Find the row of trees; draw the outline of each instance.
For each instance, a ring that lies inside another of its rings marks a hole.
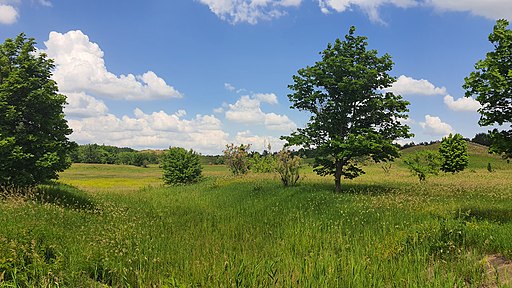
[[[308,124],[289,135],[281,137],[290,145],[300,146],[303,153],[314,156],[314,169],[319,175],[334,175],[336,191],[341,191],[341,178],[354,178],[364,173],[357,160],[366,156],[377,162],[393,161],[399,154],[399,149],[392,141],[411,137],[410,128],[401,121],[407,118],[408,104],[400,95],[385,91],[397,80],[389,74],[394,64],[389,55],[378,56],[377,50],[367,50],[367,37],[355,36],[355,27],[351,27],[344,40],[337,39],[321,53],[321,60],[298,71],[289,87],[292,93],[287,96],[292,104],[291,108],[307,112],[311,115]],[[58,173],[70,166],[69,155],[76,145],[67,138],[71,133],[63,114],[63,106],[66,100],[65,96],[58,93],[57,84],[51,79],[54,62],[35,49],[35,41],[21,34],[15,39],[7,39],[0,47],[0,191],[31,187],[47,180],[58,178]],[[466,97],[474,97],[482,104],[480,126],[509,126],[509,130],[496,128],[489,132],[490,151],[512,158],[512,69],[512,31],[508,29],[509,21],[499,19],[488,39],[496,49],[486,54],[486,58],[476,63],[475,70],[465,80]],[[112,161],[111,155],[86,155],[88,151],[81,151],[85,153],[72,156],[80,161],[92,157],[108,162]]]
[[[120,147],[94,144],[87,144],[85,145],[80,145],[70,153],[70,158],[73,163],[85,163],[108,164],[115,164],[132,165],[141,167],[145,167],[149,164],[159,164],[159,156],[156,151],[137,151],[133,149],[125,147],[119,148]]]

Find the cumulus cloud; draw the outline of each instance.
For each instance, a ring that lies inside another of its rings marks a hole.
[[[449,134],[454,132],[453,128],[448,124],[442,121],[439,117],[429,115],[425,115],[425,122],[420,122],[419,124],[420,126],[426,134],[433,136],[445,136]]]
[[[456,100],[451,96],[447,94],[444,98],[444,102],[448,107],[450,109],[454,111],[468,111],[475,112],[483,106],[479,103],[479,102],[472,98],[463,97]]]
[[[352,10],[353,7],[358,7],[367,14],[372,21],[377,22],[384,23],[380,16],[378,11],[380,7],[387,4],[396,6],[402,8],[406,8],[416,6],[420,3],[414,0],[319,0],[319,5],[322,12],[326,14],[333,12],[343,12],[347,10]]]
[[[54,78],[58,84],[60,89],[65,94],[70,93],[85,93],[96,96],[106,97],[114,99],[133,100],[149,100],[156,99],[177,98],[182,97],[181,93],[169,85],[152,71],[148,71],[141,75],[136,75],[130,74],[117,76],[107,70],[104,59],[104,53],[97,44],[90,41],[88,36],[78,30],[68,32],[63,34],[56,32],[51,32],[48,41],[44,42],[47,48],[44,52],[51,58],[55,60],[56,67],[54,73]]]
[[[429,96],[446,94],[446,87],[437,87],[431,83],[427,80],[423,79],[418,80],[404,75],[401,75],[397,80],[391,87],[384,89],[384,91],[391,92],[402,95],[402,96],[409,95],[424,95]]]
[[[82,92],[76,93],[71,92],[66,94],[68,103],[64,109],[64,113],[69,117],[93,117],[105,115],[108,111],[108,109],[104,102]]]
[[[207,5],[211,11],[223,20],[227,21],[233,24],[242,23],[256,24],[261,20],[268,20],[278,18],[286,14],[286,8],[291,7],[297,7],[301,5],[302,0],[198,0],[203,4]]]
[[[237,102],[233,104],[229,104],[225,112],[225,116],[228,120],[240,123],[249,124],[263,124],[268,130],[289,131],[296,129],[296,124],[285,115],[280,115],[273,113],[264,113],[261,108],[261,103],[277,104],[277,96],[272,93],[268,94],[255,94],[252,96],[247,95],[241,96]]]
[[[474,15],[478,16],[482,16],[494,20],[504,18],[512,20],[512,1],[508,0],[488,0],[484,1],[476,0],[454,1],[437,0],[426,0],[424,5],[430,6],[440,11],[445,11],[468,12]]]
[[[18,12],[17,11],[13,6],[9,5],[4,5],[0,3],[0,24],[12,24],[16,22],[19,16]]]
[[[149,148],[166,148],[170,146],[178,146],[193,149],[204,154],[218,154],[229,140],[227,133],[222,130],[221,120],[212,115],[197,115],[191,119],[185,119],[186,113],[183,109],[173,114],[169,114],[163,111],[155,112],[148,114],[137,108],[132,117],[126,115],[119,117],[112,114],[107,114],[79,119],[68,119],[69,125],[74,131],[70,138],[80,143],[103,143],[109,145],[124,146],[142,149]]]

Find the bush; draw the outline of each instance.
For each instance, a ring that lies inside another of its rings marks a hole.
[[[467,167],[469,162],[469,158],[467,148],[467,143],[461,134],[457,134],[453,135],[451,134],[448,136],[443,138],[439,148],[439,152],[443,159],[443,162],[441,166],[441,170],[445,172],[449,172],[454,173],[462,171]]]
[[[441,155],[434,151],[426,150],[424,151],[420,151],[410,155],[404,158],[404,162],[408,167],[410,171],[414,174],[418,176],[420,183],[426,180],[427,175],[431,174],[436,176],[439,172],[442,161]]]
[[[163,179],[166,185],[177,185],[193,183],[199,181],[201,177],[202,169],[200,162],[200,158],[198,154],[192,150],[187,151],[186,149],[179,147],[170,147],[164,154],[161,160],[161,167],[163,170]]]
[[[271,153],[264,156],[260,156],[260,154],[259,153],[255,153],[250,160],[250,170],[256,173],[270,173],[275,171],[276,163],[276,161]]]
[[[295,185],[300,178],[299,171],[301,165],[301,161],[300,157],[292,155],[290,151],[283,149],[277,154],[276,169],[280,176],[281,180],[285,187],[291,185]]]
[[[226,149],[223,151],[224,155],[224,160],[228,167],[234,175],[242,175],[247,173],[249,169],[248,152],[250,148],[250,144],[245,145],[243,144],[236,146],[232,143],[226,145]]]

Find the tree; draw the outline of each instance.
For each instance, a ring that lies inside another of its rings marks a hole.
[[[428,150],[424,150],[406,156],[403,161],[407,166],[412,173],[418,176],[420,183],[426,180],[427,174],[436,175],[439,173],[440,167],[442,163],[442,157],[436,151]]]
[[[508,123],[510,129],[512,125],[512,31],[507,28],[510,23],[506,20],[498,20],[495,25],[493,31],[488,38],[495,48],[495,50],[486,54],[486,59],[478,61],[475,65],[476,71],[470,73],[469,77],[465,77],[465,83],[462,87],[466,90],[465,97],[471,97],[476,94],[476,100],[483,106],[478,110],[481,115],[479,122],[480,126],[505,125]],[[512,158],[512,129],[506,130],[493,129],[489,134],[489,139],[491,143],[490,152],[494,152],[500,154],[505,158]]]
[[[469,158],[467,148],[467,143],[461,134],[457,134],[453,135],[450,132],[450,135],[442,139],[439,149],[439,153],[443,159],[443,162],[440,169],[444,172],[448,172],[455,173],[463,170],[467,167],[469,162]]]
[[[34,38],[27,39],[23,33],[13,39],[6,39],[4,43],[0,45],[0,191],[24,190],[51,179],[57,179],[59,172],[69,167],[70,163],[68,155],[70,151],[76,145],[66,137],[73,132],[68,126],[63,113],[63,106],[66,102],[66,97],[58,92],[57,84],[51,78],[54,65],[52,60],[36,50]]]
[[[367,38],[354,35],[355,27],[351,27],[343,42],[338,39],[332,44],[328,44],[327,49],[321,52],[322,59],[313,66],[301,69],[293,76],[294,84],[288,86],[294,92],[288,95],[294,109],[311,112],[310,119],[305,128],[300,128],[289,136],[282,137],[291,145],[301,146],[305,151],[315,156],[314,170],[320,175],[334,175],[336,191],[341,192],[341,177],[354,178],[364,173],[354,159],[370,156],[376,162],[393,160],[399,153],[398,147],[391,142],[396,139],[410,137],[408,126],[400,123],[400,119],[407,118],[406,114],[408,102],[403,100],[401,96],[382,91],[397,80],[386,73],[392,69],[393,63],[388,53],[378,58],[376,50],[366,50]]]
[[[247,173],[249,169],[248,152],[250,148],[250,144],[245,145],[241,143],[238,147],[232,143],[226,145],[226,149],[223,150],[224,156],[224,160],[230,170],[232,171],[233,175],[242,175]]]
[[[202,168],[199,155],[191,149],[188,152],[186,149],[179,147],[171,147],[163,154],[161,161],[161,167],[163,170],[163,177],[165,184],[172,185],[179,185],[197,182],[201,178]]]
[[[299,172],[301,165],[301,157],[292,155],[290,151],[284,148],[279,152],[277,153],[276,158],[277,159],[276,164],[276,170],[280,176],[280,178],[284,186],[287,187],[296,184],[300,177]]]
[[[490,146],[491,143],[490,143],[488,134],[486,133],[477,133],[471,140],[471,142],[486,146]]]

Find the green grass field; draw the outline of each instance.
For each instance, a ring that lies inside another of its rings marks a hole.
[[[335,195],[332,177],[318,177],[306,166],[304,176],[297,187],[283,188],[275,174],[250,174],[245,177],[231,177],[224,166],[205,166],[205,181],[190,186],[163,187],[159,167],[141,168],[126,166],[92,165],[75,165],[61,174],[61,179],[53,185],[41,187],[36,195],[29,198],[9,198],[0,202],[0,287],[323,287],[510,287],[512,281],[512,214],[512,165],[496,157],[489,156],[482,147],[471,145],[470,167],[458,174],[442,174],[428,178],[426,183],[420,183],[398,160],[387,174],[378,163],[364,168],[368,174],[343,182],[344,193]],[[494,172],[487,172],[487,164],[491,162]]]

